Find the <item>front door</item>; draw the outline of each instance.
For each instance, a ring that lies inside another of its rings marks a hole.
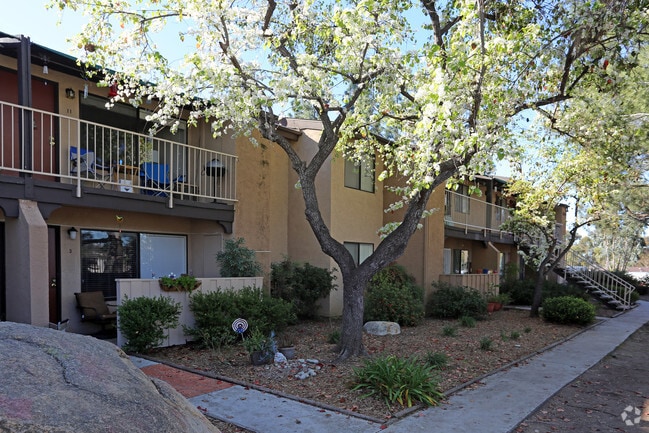
[[[48,227],[48,271],[49,293],[49,323],[58,323],[61,319],[61,297],[59,284],[60,254],[60,227]]]

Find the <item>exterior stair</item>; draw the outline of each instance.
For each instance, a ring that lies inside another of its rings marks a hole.
[[[606,270],[584,256],[571,251],[566,256],[565,263],[555,268],[555,272],[569,283],[583,288],[590,294],[608,307],[619,310],[626,310],[632,308],[631,293],[635,290],[634,286],[613,273]]]

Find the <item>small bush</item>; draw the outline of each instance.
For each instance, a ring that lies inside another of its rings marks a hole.
[[[511,300],[511,304],[518,305],[531,305],[534,291],[534,282],[531,280],[519,280],[500,285],[500,292],[508,294]],[[542,300],[563,296],[569,296],[578,297],[584,299],[588,299],[589,295],[583,289],[573,285],[567,284],[560,284],[555,282],[545,281],[542,290]]]
[[[530,333],[532,330],[532,328],[528,326],[526,328],[525,326],[524,332],[526,333]]]
[[[480,341],[480,349],[484,351],[488,351],[492,349],[493,340],[491,338],[487,337],[483,337]]]
[[[516,331],[512,331],[510,334],[509,338],[513,340],[516,340],[520,338],[520,332]]]
[[[403,326],[415,326],[420,323],[424,316],[423,289],[415,284],[414,277],[408,274],[403,266],[391,265],[378,272],[369,283],[365,296],[365,321],[379,320],[396,322]]]
[[[531,280],[510,280],[500,284],[500,293],[505,293],[509,295],[511,300],[511,303],[515,305],[531,305],[534,288],[534,282]]]
[[[340,343],[341,335],[341,334],[340,330],[335,330],[329,333],[328,337],[327,342],[331,344],[336,344]]]
[[[427,365],[433,368],[438,369],[444,369],[448,365],[449,361],[449,356],[442,352],[428,352],[425,356],[424,360]]]
[[[245,247],[243,238],[231,239],[225,241],[224,249],[216,254],[216,260],[220,265],[220,275],[223,277],[253,277],[262,275],[262,269],[261,265],[256,259],[254,250]]]
[[[469,328],[474,328],[476,325],[476,320],[474,317],[468,316],[461,316],[459,320],[461,326]]]
[[[227,291],[220,291],[208,293],[196,292],[190,296],[189,307],[194,316],[196,327],[184,329],[186,333],[192,336],[204,346],[216,348],[232,342],[237,338],[231,327],[233,321],[238,318],[245,318],[250,325],[250,331],[257,330],[266,335],[273,331],[280,331],[297,321],[292,304],[286,301],[268,296],[262,293],[261,289],[247,287],[237,292]]]
[[[329,269],[321,268],[306,263],[300,264],[286,259],[281,262],[271,264],[271,295],[293,303],[298,318],[315,318],[317,301],[326,297],[331,291],[336,289],[335,281],[336,277]]]
[[[542,299],[545,300],[552,298],[558,297],[569,296],[586,300],[590,300],[590,295],[582,288],[574,285],[568,284],[561,284],[556,282],[546,281],[544,284],[542,292]]]
[[[181,305],[175,302],[170,297],[160,296],[155,298],[142,297],[127,299],[118,307],[119,321],[119,328],[126,340],[124,350],[144,353],[158,346],[164,339],[166,329],[178,327]]]
[[[453,326],[449,325],[445,326],[444,326],[442,331],[442,335],[448,337],[452,337],[456,336],[457,332],[457,328]]]
[[[365,396],[378,395],[383,397],[388,404],[398,403],[403,406],[411,407],[416,402],[420,402],[430,406],[435,405],[443,398],[443,394],[439,391],[438,380],[433,367],[423,365],[415,358],[401,358],[394,356],[388,356],[366,361],[362,367],[354,369],[354,390],[365,389],[370,392]]]
[[[433,285],[439,287],[436,291],[432,293],[427,310],[430,316],[437,318],[445,318],[456,319],[463,316],[470,316],[476,318],[483,317],[487,311],[487,303],[483,295],[476,291],[471,289],[449,285],[442,283],[434,283]]]
[[[592,322],[595,318],[595,307],[590,303],[582,299],[568,296],[547,299],[543,303],[541,312],[544,319],[550,322],[562,324],[569,324],[586,325]]]

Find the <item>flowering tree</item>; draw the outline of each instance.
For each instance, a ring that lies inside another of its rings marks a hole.
[[[189,107],[189,123],[208,118],[216,134],[230,132],[248,134],[257,128],[265,138],[278,144],[286,153],[298,177],[306,208],[305,215],[324,252],[336,260],[343,279],[343,318],[340,359],[362,354],[363,290],[373,274],[401,255],[424,214],[432,190],[455,178],[489,171],[494,157],[504,158],[511,150],[510,122],[523,110],[550,110],[569,99],[574,90],[602,79],[596,72],[604,62],[625,64],[646,25],[643,0],[631,4],[614,0],[540,0],[518,1],[473,0],[416,2],[405,0],[230,0],[52,0],[50,6],[85,10],[89,20],[77,39],[81,62],[101,66],[105,84],[117,83],[118,99],[137,103],[152,99],[160,102],[152,120],[166,124],[181,115],[182,107]],[[357,266],[341,241],[333,238],[319,210],[314,177],[334,151],[352,159],[371,155],[381,159],[385,168],[378,179],[397,176],[404,181],[396,191],[401,198],[391,209],[403,208],[403,220],[386,235],[370,257]],[[312,107],[323,127],[316,154],[303,161],[279,132],[277,119],[288,114],[292,107]],[[187,51],[182,59],[168,59],[158,46],[160,33],[173,33]]]
[[[630,54],[628,63],[612,66],[607,60],[594,70],[596,77],[592,85],[574,89],[570,100],[550,111],[541,109],[535,125],[525,129],[525,149],[521,149],[526,161],[534,161],[514,173],[514,179],[509,186],[509,193],[517,196],[517,205],[512,218],[503,228],[514,233],[519,238],[519,251],[528,266],[536,270],[536,279],[531,314],[536,317],[540,306],[543,282],[568,252],[578,238],[579,230],[587,226],[608,232],[625,246],[624,254],[615,254],[619,258],[632,256],[641,231],[638,221],[643,222],[647,207],[644,192],[649,185],[646,178],[649,149],[649,129],[647,125],[647,92],[643,84],[649,79],[646,47]],[[560,204],[572,208],[570,226],[564,239],[563,231],[555,228],[555,211]],[[602,245],[594,245],[590,239],[593,250],[586,255],[593,256]]]

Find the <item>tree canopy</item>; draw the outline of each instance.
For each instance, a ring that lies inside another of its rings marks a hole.
[[[557,108],[583,86],[603,85],[609,79],[600,71],[632,64],[645,36],[647,1],[585,0],[460,0],[456,1],[362,0],[231,0],[52,0],[50,6],[85,10],[89,19],[76,41],[80,61],[99,68],[106,84],[117,83],[120,99],[137,104],[149,99],[159,102],[151,120],[167,123],[181,115],[182,107],[188,107],[189,122],[210,121],[215,134],[232,132],[246,134],[257,128],[265,138],[277,143],[286,153],[299,178],[306,207],[306,216],[324,252],[334,258],[341,271],[344,287],[342,358],[362,353],[363,288],[375,272],[401,255],[426,209],[431,190],[459,177],[490,171],[494,157],[502,158],[514,152],[511,130],[517,114],[526,110],[562,114]],[[403,180],[392,209],[404,208],[402,221],[362,264],[356,265],[340,240],[333,239],[319,211],[314,179],[329,155],[336,152],[353,159],[375,154],[385,166],[379,180],[398,175]],[[316,154],[303,162],[277,130],[277,119],[291,114],[292,107],[312,107],[324,127]],[[177,43],[186,47],[182,59],[169,59],[164,52],[160,32],[175,34]]]

